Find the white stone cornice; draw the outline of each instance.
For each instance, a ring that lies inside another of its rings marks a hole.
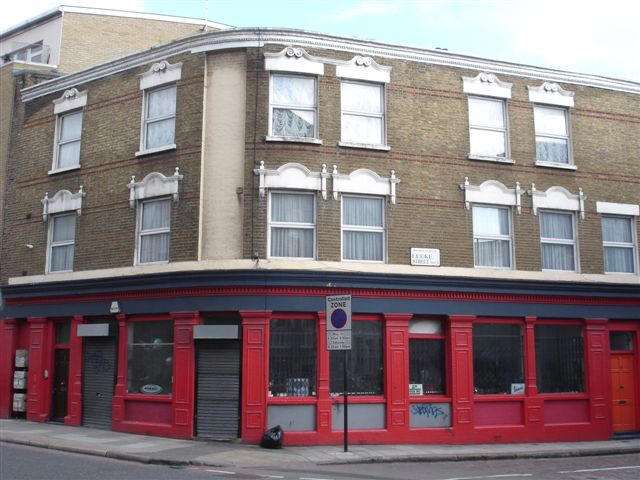
[[[529,98],[531,102],[570,107],[574,107],[574,92],[564,90],[561,86],[556,83],[550,82],[545,82],[538,87],[528,86]]]
[[[495,97],[510,99],[512,84],[498,79],[495,74],[482,72],[475,77],[462,77],[463,83],[463,92],[467,94],[481,95]]]
[[[370,57],[365,57],[358,55],[351,60],[336,66],[336,77],[360,80],[383,83],[390,83],[390,77],[391,67],[380,65]]]
[[[86,90],[79,92],[76,87],[71,89],[65,90],[61,97],[53,101],[54,105],[54,114],[58,114],[77,109],[84,107],[87,103],[88,91]]]
[[[464,182],[458,186],[464,191],[466,209],[470,209],[472,203],[478,203],[511,206],[515,206],[518,214],[521,214],[521,197],[525,192],[520,186],[520,182],[516,182],[515,188],[511,189],[500,182],[496,180],[487,180],[479,185],[471,185],[467,177],[465,177]]]
[[[140,90],[151,88],[162,85],[175,82],[181,79],[181,71],[182,63],[170,64],[165,60],[152,64],[148,71],[140,75]]]
[[[455,54],[448,52],[374,42],[290,29],[258,29],[246,28],[203,33],[180,39],[144,51],[131,54],[81,71],[55,78],[21,90],[23,101],[28,101],[120,72],[165,59],[171,56],[186,53],[211,52],[228,50],[234,48],[259,48],[268,44],[285,45],[295,44],[305,48],[324,49],[380,58],[386,58],[486,72],[502,75],[509,75],[546,81],[594,87],[640,95],[640,83],[597,76],[516,64]]]
[[[66,189],[58,191],[53,197],[49,198],[47,191],[44,197],[41,201],[43,205],[43,221],[47,221],[48,217],[53,214],[70,211],[76,211],[78,215],[81,215],[82,204],[82,200],[86,195],[83,189],[82,185],[77,193],[72,193]]]
[[[585,218],[585,210],[584,203],[587,197],[583,193],[582,188],[579,188],[579,193],[576,195],[571,193],[563,187],[559,186],[553,186],[544,191],[537,191],[535,183],[531,183],[531,188],[528,192],[532,199],[532,211],[535,216],[539,208],[545,209],[566,210],[579,212],[581,220]]]
[[[135,182],[135,176],[131,176],[131,180],[127,186],[130,190],[130,207],[135,207],[136,201],[154,197],[167,196],[172,196],[174,202],[178,201],[179,182],[183,179],[183,175],[179,173],[179,167],[176,167],[173,175],[168,177],[159,172],[154,172],[147,174],[141,182]]]
[[[318,75],[324,75],[324,64],[322,59],[309,55],[303,48],[291,46],[288,46],[281,51],[276,53],[265,52],[264,55],[265,58],[264,65],[265,70],[282,71],[287,72],[304,73]]]
[[[396,204],[396,184],[401,181],[396,178],[394,169],[390,171],[390,177],[382,177],[371,170],[364,168],[358,169],[347,175],[339,174],[336,165],[334,165],[332,174],[333,182],[333,196],[334,200],[338,200],[340,193],[351,193],[387,196],[392,204]]]
[[[265,168],[264,161],[261,161],[259,168],[254,169],[254,173],[259,176],[259,195],[264,198],[267,189],[273,189],[277,188],[286,189],[297,189],[318,191],[322,192],[323,199],[326,199],[326,180],[328,176],[326,169],[326,164],[322,164],[322,172],[313,172],[303,165],[296,163],[287,163],[274,170]]]
[[[602,202],[598,201],[596,204],[596,209],[597,213],[604,214],[624,215],[631,216],[640,216],[640,205],[636,204],[624,204],[618,203]]]

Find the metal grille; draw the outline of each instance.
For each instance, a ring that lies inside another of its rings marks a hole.
[[[524,383],[523,348],[522,329],[520,325],[508,324],[495,324],[475,323],[473,327],[474,386],[475,393],[482,394],[510,394],[512,384]]]
[[[85,337],[84,342],[83,365],[83,380],[82,384],[83,396],[82,406],[83,410],[83,424],[87,426],[107,429],[111,429],[112,419],[112,403],[116,374],[116,337]]]
[[[422,384],[422,390],[423,394],[445,394],[445,370],[444,347],[444,340],[436,339],[409,339],[410,384]]]
[[[559,393],[584,392],[584,353],[582,333],[582,327],[575,325],[536,325],[535,332],[537,388],[540,393]]]
[[[270,321],[269,389],[270,395],[287,397],[296,396],[316,396],[316,323],[312,320],[288,319],[276,319]]]

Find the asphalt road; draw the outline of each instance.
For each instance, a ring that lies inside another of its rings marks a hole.
[[[438,480],[540,480],[637,480],[640,476],[640,455],[621,455],[551,459],[478,461],[468,462],[443,462],[337,465],[279,469],[192,467],[176,468],[167,466],[149,465],[31,447],[0,443],[0,480],[194,480],[198,479],[217,480],[255,480],[259,479],[290,480]]]

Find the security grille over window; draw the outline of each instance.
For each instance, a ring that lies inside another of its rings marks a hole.
[[[539,393],[561,393],[584,392],[584,352],[582,332],[582,327],[577,325],[535,325],[535,339],[537,386]]]
[[[522,329],[521,325],[507,324],[474,323],[473,328],[474,383],[474,391],[478,394],[509,394],[514,391],[513,386],[524,383],[524,363]]]
[[[445,352],[443,339],[410,338],[409,343],[409,361],[410,365],[409,380],[409,384],[422,384],[422,394],[426,395],[433,394],[445,394]]]
[[[273,319],[270,323],[269,386],[269,395],[277,397],[289,397],[316,396],[316,353],[317,349],[316,332],[316,323],[312,320],[288,319]]]

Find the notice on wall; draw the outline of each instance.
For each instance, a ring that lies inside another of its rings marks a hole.
[[[524,394],[525,392],[525,384],[523,383],[512,383],[511,386],[511,394]]]
[[[409,394],[410,396],[414,396],[423,395],[423,385],[421,384],[409,384]]]
[[[440,249],[415,248],[411,248],[411,265],[426,266],[440,266]]]

